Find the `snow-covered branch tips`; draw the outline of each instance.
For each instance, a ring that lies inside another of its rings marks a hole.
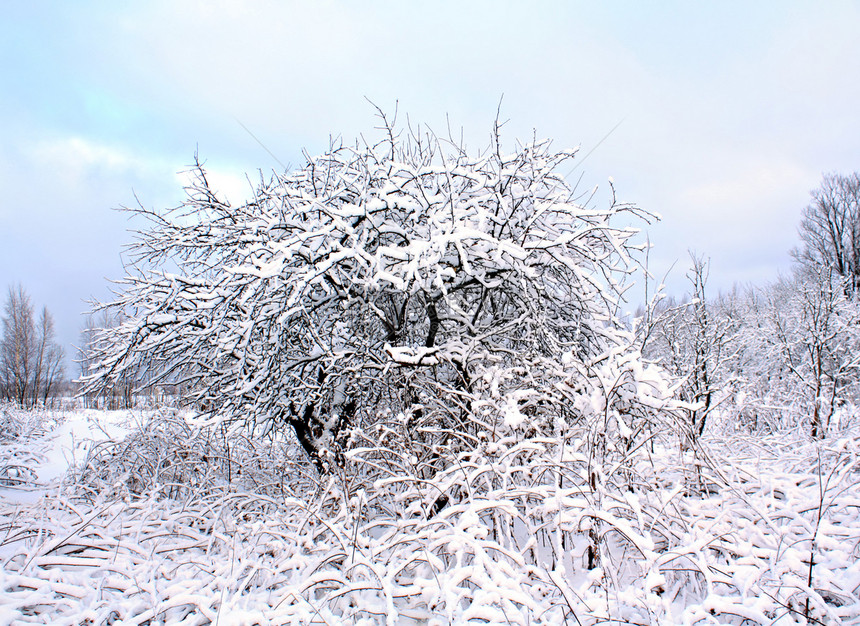
[[[540,432],[558,427],[565,415],[579,420],[586,405],[611,417],[612,398],[585,404],[577,396],[590,393],[593,369],[634,350],[633,342],[614,317],[622,276],[631,270],[634,230],[609,223],[620,212],[645,217],[636,207],[614,204],[598,208],[580,204],[558,170],[575,153],[550,151],[549,142],[530,143],[505,154],[496,132],[487,151],[471,156],[460,146],[411,129],[400,133],[386,123],[386,139],[374,145],[335,146],[297,170],[261,183],[253,199],[236,208],[216,197],[198,163],[186,203],[170,212],[133,211],[150,220],[131,250],[131,268],[115,306],[129,314],[124,323],[103,333],[89,386],[106,385],[131,370],[148,381],[180,385],[187,400],[225,419],[245,419],[263,433],[289,426],[320,473],[344,466],[356,431],[369,432],[386,415],[400,416],[405,438],[422,442],[430,456],[442,447],[463,446],[516,429]],[[652,406],[663,393],[658,383],[636,397]]]

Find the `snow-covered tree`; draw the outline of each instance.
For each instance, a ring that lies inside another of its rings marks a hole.
[[[822,438],[830,427],[830,419],[838,405],[856,398],[858,355],[860,348],[860,310],[854,300],[846,295],[846,281],[830,268],[798,266],[791,276],[779,278],[775,283],[747,292],[743,324],[737,338],[740,357],[736,363],[739,386],[747,412],[754,412],[756,421],[771,422],[771,428],[785,426],[798,419],[807,424],[812,438]]]
[[[15,288],[10,287],[4,309],[1,358],[4,396],[22,406],[26,405],[31,395],[30,391],[36,339],[36,334],[32,304],[29,296],[20,284]]]
[[[641,210],[614,202],[603,209],[581,204],[557,169],[575,153],[551,151],[549,141],[535,141],[505,153],[496,127],[489,150],[471,156],[461,145],[416,132],[397,133],[382,115],[386,137],[377,144],[335,145],[297,170],[261,182],[252,199],[236,207],[217,196],[198,162],[185,204],[165,213],[136,208],[133,212],[149,221],[129,253],[129,272],[112,307],[127,313],[126,322],[102,332],[96,343],[96,363],[86,381],[90,389],[110,384],[132,370],[156,382],[180,383],[189,390],[189,400],[225,418],[246,420],[264,432],[288,426],[321,473],[342,465],[352,436],[366,433],[385,414],[400,416],[407,437],[431,459],[447,446],[471,446],[481,438],[515,430],[538,432],[559,428],[566,411],[571,423],[597,411],[607,423],[594,437],[616,432],[629,446],[640,417],[651,410],[637,399],[638,380],[656,380],[614,317],[624,273],[631,271],[634,228],[613,224],[621,212],[642,219]],[[663,398],[665,390],[655,382],[653,396]]]
[[[706,260],[691,253],[691,266],[687,275],[691,290],[681,303],[670,297],[662,299],[649,312],[647,328],[641,328],[646,356],[660,363],[665,369],[682,382],[679,388],[679,396],[686,404],[686,425],[689,437],[696,439],[703,434],[708,417],[717,406],[731,376],[728,365],[734,360],[737,349],[734,340],[740,320],[725,307],[723,299],[713,301],[709,299],[706,290],[709,269]]]

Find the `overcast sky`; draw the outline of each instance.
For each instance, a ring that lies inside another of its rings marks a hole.
[[[653,270],[660,274],[679,260],[668,282],[671,291],[683,292],[688,248],[711,259],[711,291],[730,288],[733,283],[764,283],[788,268],[800,213],[824,172],[857,170],[860,153],[860,2],[611,2],[298,2],[165,0],[144,2],[7,2],[0,23],[0,288],[21,282],[38,306],[47,305],[54,315],[63,344],[76,343],[88,297],[107,298],[107,278],[122,277],[121,248],[131,240],[125,215],[113,209],[139,201],[149,208],[171,207],[182,200],[183,171],[198,151],[223,192],[240,201],[248,187],[243,174],[302,165],[302,148],[313,154],[324,151],[332,134],[348,140],[372,133],[377,120],[366,98],[391,112],[398,100],[401,115],[444,131],[447,117],[476,149],[485,145],[501,98],[506,138],[549,137],[557,149],[580,146],[583,159],[571,177],[590,189],[613,177],[619,197],[663,216],[650,230]],[[250,137],[245,125],[276,158]]]

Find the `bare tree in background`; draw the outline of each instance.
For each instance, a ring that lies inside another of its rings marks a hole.
[[[0,343],[0,392],[3,398],[14,402],[24,407],[32,407],[48,400],[52,390],[62,375],[63,350],[54,340],[54,321],[47,308],[43,308],[37,324],[35,319],[31,299],[22,286],[9,288],[2,321],[3,334]]]
[[[38,322],[36,336],[36,358],[32,389],[32,397],[34,405],[40,401],[46,405],[52,391],[62,376],[63,368],[64,351],[60,345],[56,343],[53,317],[45,306],[43,307]]]
[[[823,438],[829,427],[836,402],[844,399],[848,388],[856,378],[858,330],[858,309],[844,296],[845,284],[831,267],[798,272],[794,282],[783,282],[773,288],[777,299],[781,290],[785,304],[772,306],[772,335],[785,366],[799,385],[798,390],[810,405],[810,433],[813,438]]]
[[[4,309],[2,345],[0,355],[2,362],[3,390],[5,398],[23,405],[28,395],[32,363],[32,349],[35,332],[32,305],[29,297],[20,285],[16,288],[10,287]]]
[[[832,269],[837,275],[845,279],[846,293],[855,294],[860,286],[860,174],[856,172],[847,175],[835,174],[826,174],[819,188],[811,192],[813,200],[804,210],[799,232],[802,243],[793,253],[796,259],[805,266],[821,266]]]
[[[90,373],[95,361],[95,355],[99,334],[119,326],[124,320],[124,314],[120,311],[113,311],[103,310],[98,314],[91,313],[85,316],[84,326],[80,332],[79,346],[77,348],[78,355],[76,362],[79,366],[80,380]],[[123,408],[132,408],[135,404],[136,391],[141,387],[145,387],[145,383],[136,371],[132,368],[112,384],[97,391],[91,390],[80,394],[86,408],[98,408],[112,410]]]
[[[737,342],[741,355],[736,366],[740,392],[748,399],[745,403],[757,423],[763,419],[769,430],[795,426],[800,421],[807,424],[811,438],[821,439],[829,432],[838,408],[845,403],[856,402],[858,385],[858,355],[860,351],[860,308],[846,293],[845,281],[831,268],[798,266],[793,274],[761,288],[750,289],[745,298],[743,326]]]

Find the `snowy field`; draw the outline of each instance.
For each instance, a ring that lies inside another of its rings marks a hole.
[[[697,453],[654,446],[596,485],[581,479],[586,460],[574,444],[561,448],[550,440],[525,440],[463,456],[454,467],[426,481],[408,472],[362,484],[342,475],[320,485],[301,463],[298,450],[254,441],[170,411],[26,413],[5,407],[0,416],[0,624],[732,624],[860,624],[860,427],[851,426],[818,444],[796,432],[766,438],[738,435],[711,440]],[[440,492],[449,497],[445,506],[428,515]]]

